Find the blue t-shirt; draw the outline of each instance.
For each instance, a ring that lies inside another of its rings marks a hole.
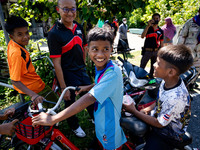
[[[98,71],[96,69],[95,83],[96,85],[88,92],[96,98],[94,114],[95,120],[95,127],[96,135],[98,139],[101,143],[105,149],[115,149],[119,147],[126,142],[126,138],[122,129],[120,125],[121,110],[122,106],[123,92],[123,81],[122,74],[120,68],[116,65],[111,62],[110,60],[106,67],[102,70]]]

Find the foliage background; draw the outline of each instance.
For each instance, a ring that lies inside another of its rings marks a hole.
[[[163,25],[164,23],[164,18],[169,17],[171,17],[173,21],[174,24],[178,25],[182,25],[189,19],[195,16],[197,13],[200,6],[200,1],[198,0],[149,0],[145,2],[145,7],[142,8],[138,8],[132,11],[132,12],[130,15],[129,22],[130,20],[130,27],[137,27],[139,28],[144,27],[145,23],[149,20],[150,20],[153,13],[159,13],[161,16],[161,20],[160,25]]]
[[[120,23],[123,17],[128,18],[128,23],[130,27],[143,28],[148,20],[151,19],[152,14],[156,12],[160,14],[162,19],[160,23],[162,26],[164,23],[164,18],[171,17],[175,25],[180,25],[184,24],[187,20],[197,14],[199,7],[200,0],[105,0],[76,0],[78,9],[77,21],[82,24],[86,21],[91,23],[96,24],[99,18],[102,20],[108,20],[112,23],[112,17],[116,15]],[[57,5],[57,0],[51,0],[53,1],[45,0],[18,0],[18,2],[11,5],[10,14],[16,14],[21,16],[30,22],[33,18],[36,22],[39,21],[48,21],[49,18],[51,18],[53,24],[59,17],[54,7]]]

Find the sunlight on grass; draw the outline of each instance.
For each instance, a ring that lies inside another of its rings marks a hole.
[[[133,51],[135,50],[131,51],[128,55],[127,53],[128,59],[128,61],[132,64],[138,66],[140,66],[141,58],[142,58],[141,51]],[[119,55],[122,59],[123,57],[123,55],[121,54],[114,54],[114,55],[110,57],[112,58],[110,59],[119,61],[117,58]],[[150,61],[149,61],[145,69],[147,71],[149,71],[150,65]]]

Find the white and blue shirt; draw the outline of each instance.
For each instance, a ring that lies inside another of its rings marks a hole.
[[[96,72],[95,80],[95,84],[97,84],[88,92],[96,98],[94,114],[95,120],[95,127],[96,135],[98,139],[101,143],[103,145],[104,149],[115,149],[119,147],[126,142],[126,138],[122,129],[120,125],[121,110],[122,106],[123,94],[123,80],[121,71],[119,67],[112,63],[112,61],[110,61],[104,69],[99,71],[95,68]]]
[[[170,138],[176,139],[177,140],[181,140],[182,136],[185,132],[186,131],[190,116],[190,97],[187,89],[182,79],[180,79],[178,83],[175,87],[170,89],[166,89],[164,86],[165,84],[164,79],[161,83],[158,95],[159,97],[158,102],[157,100],[157,105],[152,113],[152,115],[156,115],[158,122],[164,127],[159,129],[159,132],[157,129],[156,131]]]

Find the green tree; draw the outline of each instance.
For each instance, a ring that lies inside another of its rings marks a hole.
[[[138,8],[132,12],[132,16],[130,18],[131,26],[134,27],[138,27],[138,21],[139,23],[139,24],[144,25],[141,23],[145,23],[149,20],[150,20],[153,13],[159,13],[161,16],[161,20],[160,25],[163,25],[165,21],[163,20],[167,17],[171,17],[173,21],[173,23],[177,25],[181,25],[185,23],[188,19],[192,18],[193,16],[197,14],[199,7],[199,0],[156,0],[148,0],[147,2],[146,0],[145,7],[143,8]]]
[[[81,21],[86,20],[90,20],[92,24],[96,24],[96,23],[100,17],[103,20],[107,19],[112,20],[110,19],[114,16],[119,16],[120,21],[122,17],[125,17],[136,8],[143,7],[145,6],[145,0],[105,0],[107,1],[101,0],[75,0],[77,1],[78,11],[78,20],[81,24]],[[10,14],[20,15],[21,17],[26,18],[26,20],[30,22],[30,21],[33,17],[36,21],[38,21],[42,20],[47,21],[48,18],[51,17],[53,22],[59,17],[55,9],[55,7],[57,4],[57,0],[53,0],[52,2],[48,0],[18,0],[18,2],[17,3],[13,3],[11,6]]]
[[[48,1],[50,0],[18,0],[18,2],[16,3],[11,4],[10,14],[20,15],[21,17],[26,19],[29,22],[34,18],[35,21],[46,21],[50,18],[51,18],[53,22],[59,17],[55,9],[56,4],[57,4],[56,0]]]

